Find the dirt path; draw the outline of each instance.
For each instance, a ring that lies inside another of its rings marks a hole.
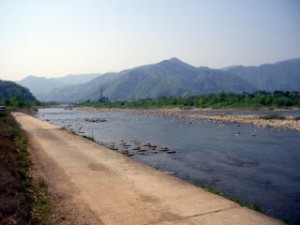
[[[49,190],[57,199],[61,199],[60,209],[66,214],[57,220],[56,224],[92,224],[119,225],[173,225],[182,224],[187,225],[216,224],[262,224],[282,224],[281,222],[240,206],[222,197],[213,194],[142,164],[83,138],[69,133],[55,126],[21,113],[13,113],[16,119],[28,134],[33,153],[42,166],[49,184]]]

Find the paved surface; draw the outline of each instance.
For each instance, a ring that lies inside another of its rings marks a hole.
[[[88,210],[90,215],[86,215],[93,224],[118,225],[177,225],[181,224],[192,225],[210,224],[214,225],[223,224],[234,225],[232,224],[247,225],[282,224],[281,222],[243,207],[231,201],[203,190],[174,177],[132,160],[131,159],[78,136],[70,134],[58,127],[21,113],[14,113],[13,115],[28,135],[31,144],[43,157],[42,161],[49,174],[50,184],[55,184],[56,192],[65,192],[77,204],[82,205],[85,210],[78,212],[84,214]]]

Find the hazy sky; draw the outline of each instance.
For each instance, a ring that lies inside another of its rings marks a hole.
[[[208,66],[214,68],[219,68],[235,64],[254,65],[282,60],[300,56],[300,0],[105,0],[0,0],[0,79],[19,80],[30,74],[47,77],[83,73],[117,71],[145,64],[154,63],[172,57],[177,57],[186,62],[196,66]]]

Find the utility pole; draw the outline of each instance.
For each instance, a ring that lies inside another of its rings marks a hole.
[[[104,99],[103,98],[103,90],[101,86],[100,95],[100,100]]]

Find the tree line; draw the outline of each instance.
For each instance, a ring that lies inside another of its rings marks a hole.
[[[128,108],[159,108],[164,107],[195,108],[225,108],[244,107],[248,107],[253,108],[258,107],[281,108],[300,107],[300,92],[291,92],[279,91],[271,92],[259,91],[252,94],[246,93],[242,93],[238,94],[234,93],[227,93],[223,92],[204,95],[195,96],[179,97],[168,97],[162,96],[157,99],[152,99],[148,98],[146,99],[130,100],[118,101],[96,102],[87,101],[79,105],[99,107]]]
[[[1,98],[0,101],[0,105],[5,106],[9,106],[17,108],[30,108],[34,106],[38,106],[42,104],[39,101],[35,100],[29,100],[24,98],[20,95],[14,95],[14,96],[7,98]]]

